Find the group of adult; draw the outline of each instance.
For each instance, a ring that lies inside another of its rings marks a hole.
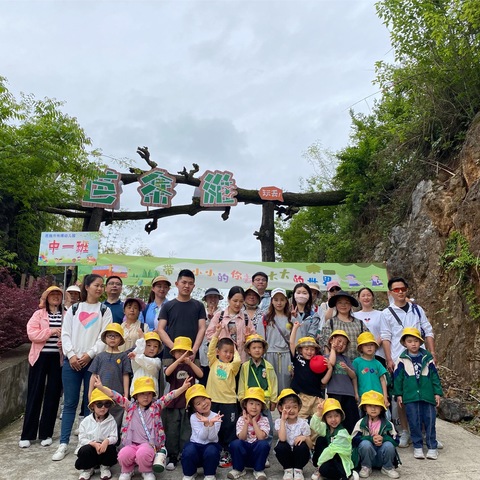
[[[167,295],[172,285],[167,277],[161,275],[153,278],[149,300],[146,307],[140,299],[127,299],[124,304],[120,298],[122,291],[122,279],[116,276],[107,277],[105,284],[106,300],[102,303],[100,299],[104,292],[104,279],[97,274],[86,275],[81,286],[69,291],[69,295],[79,294],[78,303],[74,303],[64,312],[62,308],[63,292],[59,287],[49,287],[42,295],[38,309],[27,324],[27,333],[32,344],[29,356],[30,366],[26,412],[19,446],[28,447],[38,436],[43,446],[51,445],[54,426],[63,384],[64,404],[59,447],[51,459],[60,461],[66,455],[83,384],[83,414],[88,414],[88,386],[90,378],[89,363],[104,347],[100,335],[110,322],[126,324],[140,322],[157,331],[164,345],[163,361],[166,366],[173,361],[170,352],[176,337],[187,337],[191,339],[193,353],[207,374],[206,347],[209,337],[207,326],[224,321],[226,331],[225,336],[229,334],[229,317],[235,315],[242,319],[234,330],[234,341],[239,345],[253,331],[265,332],[265,315],[272,300],[268,287],[268,276],[262,271],[252,276],[252,285],[246,289],[235,287],[229,291],[229,305],[224,311],[217,307],[224,296],[215,288],[207,288],[202,302],[192,298],[196,276],[189,270],[181,270],[175,282],[178,292],[175,298],[167,301]],[[316,285],[298,284],[294,287],[291,302],[285,309],[290,317],[306,326],[302,333],[313,335],[325,352],[329,337],[334,330],[344,330],[351,340],[347,354],[353,358],[357,356],[356,338],[363,331],[370,330],[382,347],[377,353],[391,372],[402,350],[400,343],[401,331],[406,327],[416,327],[424,334],[426,347],[435,355],[432,328],[422,308],[408,301],[408,284],[402,277],[396,277],[387,282],[391,303],[383,312],[373,309],[374,293],[366,287],[358,291],[358,299],[341,289],[339,282],[331,281],[326,285],[328,298],[324,304],[316,305],[320,290]],[[406,427],[406,418],[401,416],[402,424]],[[359,312],[353,310],[361,305]]]

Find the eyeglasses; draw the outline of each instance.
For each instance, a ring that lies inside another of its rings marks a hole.
[[[111,402],[105,401],[107,402],[95,402],[95,406],[98,408],[110,408],[112,406],[112,402]]]
[[[115,333],[111,333],[113,334],[105,334],[106,338],[115,339],[120,337],[120,335]]]
[[[395,288],[392,288],[391,291],[395,293],[404,293],[408,290],[407,289],[406,287],[399,287]]]
[[[328,291],[331,293],[335,292],[336,291],[341,291],[341,288],[337,287],[333,287]]]
[[[106,285],[109,286],[122,286],[122,283],[116,282],[110,282]]]

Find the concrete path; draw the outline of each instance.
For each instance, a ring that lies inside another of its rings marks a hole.
[[[438,436],[446,447],[439,451],[439,457],[437,461],[427,460],[414,460],[413,455],[413,448],[399,449],[400,456],[403,464],[398,468],[402,479],[423,480],[453,479],[472,480],[480,480],[480,437],[474,435],[455,425],[438,420],[437,425]],[[63,461],[54,462],[50,459],[58,444],[58,430],[60,421],[57,422],[57,430],[54,439],[54,444],[50,447],[43,447],[37,442],[27,449],[19,449],[18,444],[22,424],[22,420],[18,420],[6,428],[0,431],[0,480],[74,480],[78,478],[78,473],[74,467],[74,458],[73,451],[76,446],[73,442],[70,452]],[[272,453],[269,458],[273,466],[265,471],[269,479],[276,480],[282,480],[283,471]],[[175,471],[162,473],[157,475],[157,480],[182,480],[182,473],[179,465]],[[226,479],[229,469],[217,469],[217,480]],[[305,478],[309,480],[310,476],[313,471],[313,467],[310,463],[305,469]],[[376,470],[371,478],[377,479],[388,478]],[[114,480],[118,479],[119,471],[118,465],[112,469]],[[252,480],[253,476],[250,471],[243,479]],[[142,479],[141,475],[137,474],[133,478],[137,480]],[[99,479],[98,471],[92,479]],[[200,475],[199,480],[204,478]]]

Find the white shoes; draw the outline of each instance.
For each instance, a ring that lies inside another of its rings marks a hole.
[[[192,476],[185,476],[185,474],[182,478],[182,480],[195,480],[197,475],[195,474]]]
[[[216,476],[214,475],[208,475],[204,477],[204,480],[216,480]]]
[[[301,469],[294,469],[294,480],[304,480],[303,470]]]
[[[55,461],[59,461],[64,459],[68,452],[68,444],[64,443],[61,443],[54,454],[53,453],[52,460]]]
[[[118,480],[131,480],[131,478],[133,474],[133,472],[122,472],[119,477]]]
[[[382,468],[381,471],[382,474],[386,475],[390,478],[398,479],[400,476],[400,475],[394,468],[390,469]]]
[[[322,478],[318,470],[318,469],[314,471],[311,476],[311,480],[322,480]]]
[[[29,448],[31,446],[31,442],[28,440],[20,440],[18,444],[20,448]]]
[[[294,480],[294,469],[292,468],[290,469],[285,469],[284,471],[283,480]]]
[[[240,478],[245,475],[246,475],[246,470],[240,471],[233,469],[229,472],[228,471],[227,478],[229,479],[236,480]]]
[[[48,438],[47,438],[41,441],[41,446],[45,446],[44,447],[52,445],[53,442],[51,437],[50,437]]]
[[[373,469],[367,466],[362,466],[360,471],[359,473],[359,477],[362,478],[368,478],[371,474]]]
[[[414,458],[419,459],[425,459],[425,456],[422,448],[414,448]]]
[[[349,480],[359,480],[359,474],[354,470],[352,470],[350,475]]]
[[[144,472],[146,473],[142,473],[143,480],[156,480],[155,474],[152,472]]]
[[[254,471],[253,473],[255,480],[267,480],[267,477],[264,471]]]
[[[109,467],[108,466],[100,465],[100,480],[107,480],[111,479],[112,475]]]
[[[411,439],[410,438],[410,433],[406,430],[404,430],[401,434],[399,443],[399,447],[402,448],[408,448]]]
[[[94,469],[92,468],[93,469],[83,470],[81,471],[79,476],[79,480],[89,480],[94,474]]]
[[[438,453],[437,449],[428,449],[426,456],[427,459],[436,460],[438,459]]]

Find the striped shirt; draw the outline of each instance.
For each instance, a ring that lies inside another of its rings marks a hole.
[[[58,342],[60,338],[57,336],[51,336],[46,342],[41,352],[44,353],[59,353]],[[56,313],[48,313],[49,323],[49,328],[61,328],[62,324],[62,312],[58,312]]]

